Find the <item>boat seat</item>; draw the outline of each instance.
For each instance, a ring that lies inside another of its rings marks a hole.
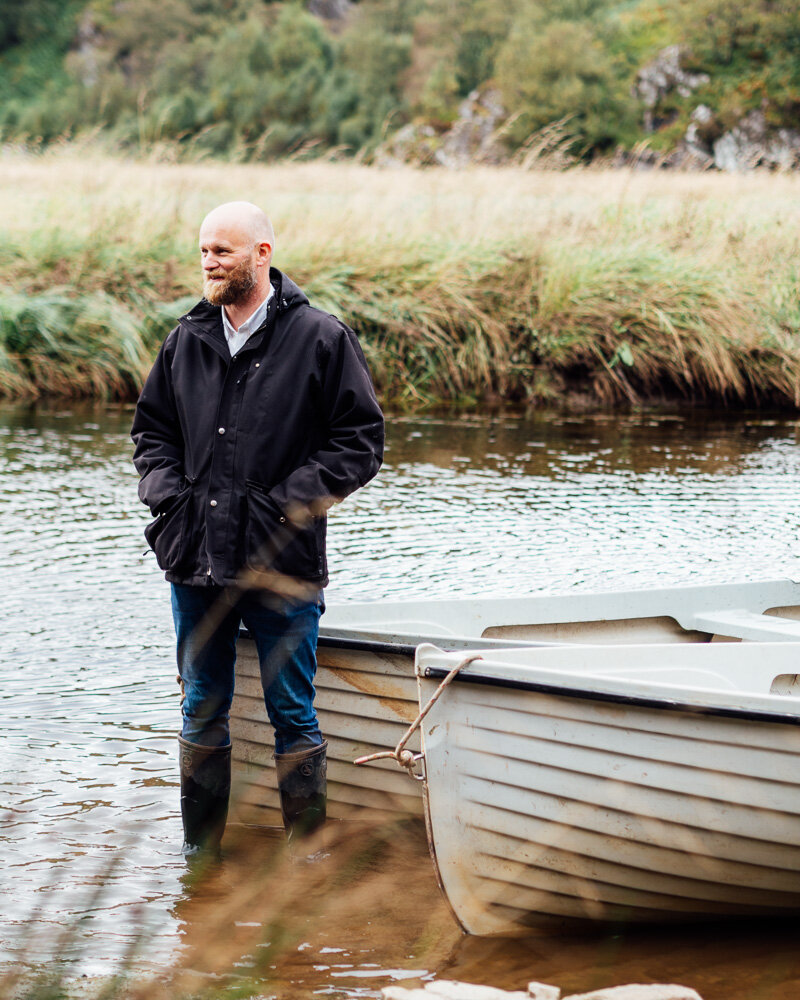
[[[714,634],[750,641],[800,641],[800,621],[752,612],[745,609],[725,609],[727,610],[699,612],[691,616],[689,627]]]

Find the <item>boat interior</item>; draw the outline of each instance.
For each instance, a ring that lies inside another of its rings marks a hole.
[[[639,644],[643,643],[694,644],[751,641],[800,641],[800,584],[788,579],[754,583],[672,588],[595,594],[534,595],[526,597],[494,597],[438,601],[367,602],[329,605],[320,636],[414,646],[424,641],[446,639],[450,649],[474,645],[474,638],[525,644]]]

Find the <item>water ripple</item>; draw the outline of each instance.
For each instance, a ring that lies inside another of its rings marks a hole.
[[[0,858],[4,873],[3,956],[29,933],[31,916],[43,927],[66,927],[72,914],[87,906],[90,917],[74,947],[91,942],[91,969],[107,971],[126,949],[145,912],[152,931],[151,961],[166,960],[178,942],[178,927],[169,907],[181,894],[174,735],[179,714],[167,588],[141,537],[148,513],[137,503],[126,410],[57,412],[6,409],[0,412],[0,500],[3,512],[0,658],[4,693],[4,735],[0,756],[0,800],[3,804]],[[391,421],[386,464],[378,479],[334,510],[330,519],[331,600],[602,589],[800,575],[797,529],[800,519],[800,454],[797,422],[717,415],[560,418],[538,414],[529,418],[399,419]],[[107,891],[94,900],[99,868],[108,871]]]

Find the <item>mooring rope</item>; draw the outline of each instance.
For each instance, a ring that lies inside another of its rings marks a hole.
[[[369,763],[380,759],[394,759],[397,764],[406,770],[410,777],[419,780],[412,770],[422,756],[404,748],[406,744],[445,689],[463,668],[473,661],[483,659],[480,655],[475,654],[466,657],[453,668],[449,672],[441,682],[434,693],[401,738],[393,751],[383,751],[358,758],[353,762],[357,765]]]

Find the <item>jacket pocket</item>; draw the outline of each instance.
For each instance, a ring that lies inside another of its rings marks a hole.
[[[180,570],[187,558],[188,551],[189,519],[191,508],[190,499],[192,492],[188,486],[175,496],[172,501],[163,506],[158,515],[144,530],[145,539],[155,554],[159,567],[166,572]]]
[[[312,518],[308,525],[300,528],[289,522],[268,495],[266,488],[248,479],[246,486],[247,508],[247,521],[245,535],[245,560],[248,567],[256,570],[271,569],[302,580],[317,581],[322,580],[326,574],[325,545],[326,518]]]

